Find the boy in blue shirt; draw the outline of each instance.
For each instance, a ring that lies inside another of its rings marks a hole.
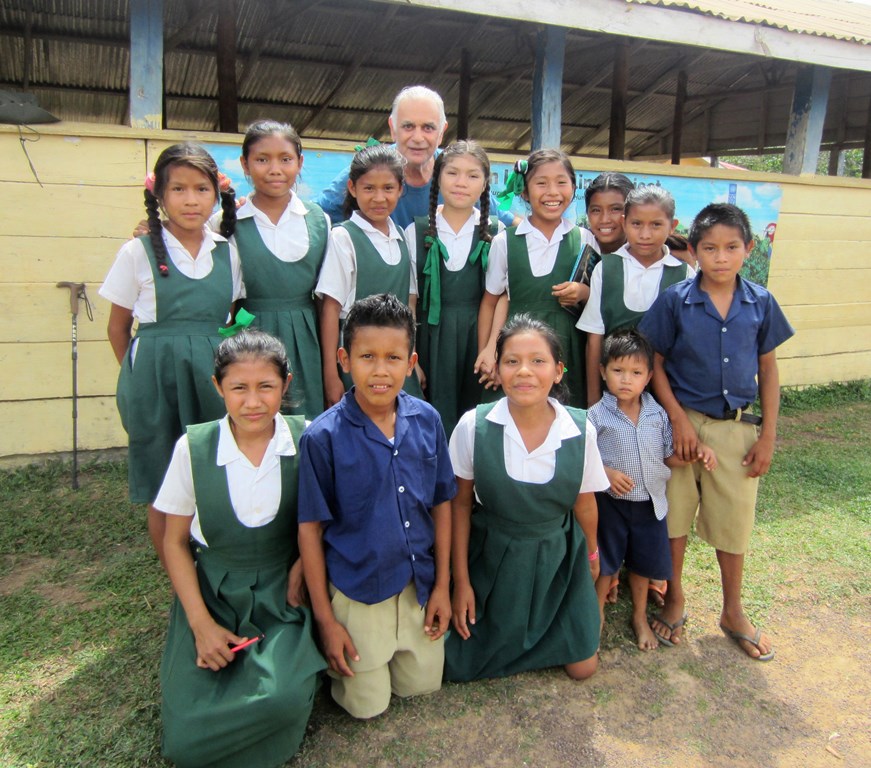
[[[300,441],[299,544],[307,587],[332,681],[332,697],[355,718],[373,718],[387,709],[392,692],[403,697],[432,692],[440,688],[444,661],[443,638],[451,617],[449,578],[451,527],[450,502],[457,490],[440,416],[430,405],[401,391],[406,377],[412,375],[415,363],[413,314],[394,296],[381,293],[356,302],[348,313],[338,360],[355,384],[337,404],[318,417],[304,433]]]
[[[717,453],[718,469],[712,473],[701,473],[697,465],[676,468],[668,485],[668,522],[673,572],[662,613],[652,624],[660,642],[679,644],[687,614],[681,578],[687,538],[698,508],[697,534],[715,548],[721,574],[723,605],[719,623],[723,632],[754,660],[767,661],[775,656],[770,639],[752,624],[744,612],[741,597],[744,560],[754,520],[759,477],[767,472],[773,458],[780,393],[775,349],[795,333],[773,296],[763,287],[746,280],[738,274],[754,244],[747,214],[731,204],[710,204],[697,215],[689,234],[689,246],[701,269],[695,278],[671,287],[656,300],[638,327],[648,336],[656,353],[653,388],[672,423],[675,452],[681,460],[691,460],[701,439]],[[747,411],[759,393],[762,416]]]
[[[654,353],[647,339],[636,330],[623,330],[607,335],[602,344],[600,371],[607,390],[601,399],[588,410],[588,418],[597,430],[597,442],[611,487],[607,491],[595,493],[599,512],[598,539],[601,572],[595,583],[602,616],[607,594],[623,563],[628,568],[633,608],[632,625],[640,651],[656,649],[658,642],[648,622],[647,605],[649,580],[669,580],[672,571],[666,515],[668,511],[666,484],[671,474],[670,468],[685,464],[674,455],[671,425],[664,410],[645,389],[653,376]],[[716,467],[716,456],[700,442],[696,457],[709,472]]]

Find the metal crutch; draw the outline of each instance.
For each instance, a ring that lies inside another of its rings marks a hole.
[[[77,420],[78,416],[77,405],[78,394],[77,389],[77,362],[78,358],[77,341],[77,320],[80,300],[84,300],[88,319],[93,321],[93,311],[85,289],[85,283],[64,281],[56,283],[58,288],[68,288],[70,292],[70,309],[72,317],[72,329],[71,333],[72,343],[72,407],[73,441],[72,486],[74,490],[79,489],[78,476],[77,433]]]

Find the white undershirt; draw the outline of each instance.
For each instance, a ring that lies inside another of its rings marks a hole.
[[[310,245],[305,216],[308,210],[302,200],[296,195],[292,195],[277,224],[273,224],[269,216],[257,207],[253,202],[254,198],[249,199],[236,212],[237,219],[253,218],[259,234],[267,248],[281,261],[290,263],[301,260],[307,253]],[[217,232],[220,225],[221,214],[217,213],[209,222],[209,226]],[[326,223],[326,231],[330,232],[330,219],[324,212]]]
[[[154,277],[145,248],[141,240],[137,238],[128,241],[122,246],[99,291],[99,295],[114,304],[132,311],[134,317],[141,323],[155,322],[157,317]],[[164,227],[162,233],[169,257],[174,265],[184,275],[195,280],[203,279],[210,274],[214,266],[212,254],[217,242],[225,242],[225,238],[205,227],[203,231],[203,240],[196,258]],[[239,259],[235,246],[230,242],[230,257],[232,276],[232,301],[245,295]]]
[[[448,261],[444,263],[446,270],[450,272],[457,272],[466,266],[474,235],[480,221],[480,211],[474,207],[470,216],[456,233],[441,213],[442,206],[438,206],[436,217],[436,229],[439,240],[444,244],[449,256]],[[412,263],[413,272],[417,275],[417,237],[416,226],[413,221],[405,230],[406,241],[408,245]],[[504,230],[504,225],[499,221],[498,232]]]
[[[296,450],[287,421],[278,413],[275,417],[275,430],[259,467],[255,467],[238,448],[226,415],[219,423],[217,465],[226,469],[230,500],[238,520],[245,526],[251,528],[260,527],[272,521],[278,512],[281,496],[281,474],[279,456],[295,456]],[[155,508],[166,514],[192,516],[191,536],[202,545],[208,545],[200,527],[194,491],[188,436],[184,434],[177,442],[167,471],[154,503]]]
[[[526,449],[522,438],[509,410],[507,397],[497,402],[486,418],[490,422],[504,426],[503,448],[506,472],[513,480],[533,484],[545,484],[553,479],[556,466],[556,452],[564,440],[579,436],[581,432],[574,420],[565,408],[552,397],[548,401],[554,409],[556,416],[543,443],[531,452]],[[462,416],[451,436],[449,450],[454,472],[457,477],[468,480],[474,480],[474,453],[476,410],[470,410]],[[584,470],[579,493],[583,493],[606,490],[610,485],[603,466],[597,443],[597,434],[594,426],[587,420],[584,437],[585,441]]]
[[[341,306],[340,318],[344,318],[355,300],[357,276],[356,263],[356,255],[351,237],[346,228],[338,226],[331,230],[327,248],[315,291],[318,297],[328,296],[336,300]],[[389,233],[386,235],[374,227],[355,211],[349,220],[358,225],[376,249],[384,262],[389,265],[396,265],[400,263],[401,257],[400,243],[404,237],[392,220],[388,219]],[[410,268],[409,283],[409,291],[411,295],[417,295],[417,283],[415,270]]]
[[[562,238],[572,231],[576,225],[563,217],[550,239],[531,224],[527,217],[517,227],[516,232],[517,236],[525,236],[531,272],[536,277],[547,275],[553,270]],[[486,290],[491,294],[500,295],[508,290],[508,234],[502,231],[493,239],[489,253],[489,259],[485,283]],[[571,276],[567,273],[554,283],[566,281]]]
[[[663,245],[663,257],[647,268],[628,252],[628,243],[614,253],[623,258],[623,300],[627,309],[637,312],[646,312],[659,295],[659,288],[665,266],[680,266],[685,263],[671,255],[668,247]],[[576,327],[584,331],[604,335],[605,329],[601,313],[602,291],[602,262],[595,266],[591,276],[590,295]],[[693,278],[696,272],[692,267],[688,267],[688,277]]]

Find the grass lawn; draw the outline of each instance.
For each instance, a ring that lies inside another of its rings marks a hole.
[[[715,630],[719,607],[718,573],[712,551],[697,539],[690,542],[686,575],[690,616],[687,647],[642,654],[633,647],[626,596],[607,614],[599,674],[584,684],[572,683],[557,669],[500,680],[448,686],[434,696],[393,704],[388,714],[368,723],[353,722],[320,693],[304,748],[291,766],[566,765],[672,765],[727,765],[753,758],[758,765],[861,765],[868,756],[868,630],[871,562],[871,384],[866,382],[785,394],[775,466],[762,483],[756,529],[747,566],[745,601],[752,618],[772,632],[779,656],[768,666],[746,660]],[[161,766],[158,673],[171,591],[148,544],[144,510],[126,502],[126,466],[107,462],[84,468],[79,491],[71,491],[67,464],[0,473],[0,766],[15,768],[59,766]],[[817,647],[809,633],[820,616],[821,631],[837,630],[837,666],[827,680],[817,679],[835,664],[831,648]]]

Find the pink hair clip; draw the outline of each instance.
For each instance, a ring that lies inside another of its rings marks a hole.
[[[232,185],[232,180],[228,176],[221,172],[219,172],[218,175],[219,188],[221,192],[226,192],[230,190]]]
[[[162,263],[158,265],[159,272],[163,275],[165,275],[169,273],[169,271],[168,266],[164,263]]]
[[[145,178],[144,185],[147,190],[153,194],[154,194],[154,187],[156,179],[155,175],[152,171],[151,173],[147,174]]]

